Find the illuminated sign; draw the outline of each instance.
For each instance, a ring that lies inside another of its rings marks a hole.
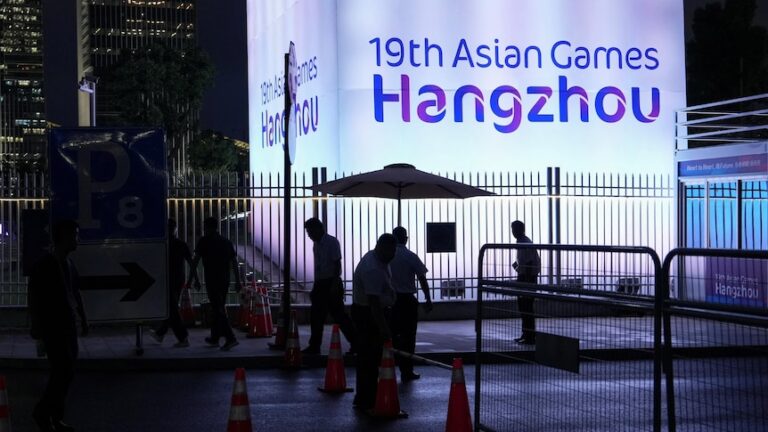
[[[682,31],[677,20],[682,12],[681,2],[667,0],[622,2],[621,6],[594,1],[591,8],[562,1],[537,2],[536,6],[499,1],[459,2],[448,8],[444,2],[427,1],[418,3],[351,1],[323,2],[322,1],[264,2],[251,6],[249,28],[256,33],[248,48],[260,60],[252,62],[251,119],[253,167],[269,171],[272,149],[282,142],[282,82],[279,47],[286,46],[285,40],[295,40],[304,54],[296,80],[309,88],[293,108],[301,146],[317,150],[301,167],[324,165],[339,169],[370,169],[389,162],[407,161],[426,169],[446,168],[479,170],[520,167],[533,168],[556,165],[567,168],[612,171],[627,167],[643,171],[668,171],[671,167],[673,110],[684,105]],[[527,17],[548,15],[561,17],[561,25],[547,32]],[[408,19],[395,19],[402,10],[409,10]],[[254,22],[269,23],[262,31]],[[475,157],[465,158],[469,146]],[[443,19],[433,19],[437,9]]]
[[[283,55],[290,41],[295,42],[299,56],[296,77],[301,96],[294,105],[292,119],[297,127],[299,154],[297,170],[326,165],[331,171],[378,169],[389,163],[407,162],[426,170],[534,170],[556,165],[570,171],[671,173],[673,169],[674,110],[685,106],[683,18],[682,0],[591,0],[587,1],[549,0],[530,2],[502,0],[465,1],[461,0],[380,1],[372,0],[267,0],[248,3],[251,159],[253,171],[279,171],[283,124]]]

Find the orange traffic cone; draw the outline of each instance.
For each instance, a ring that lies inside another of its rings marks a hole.
[[[276,328],[275,333],[275,338],[274,342],[270,342],[267,344],[270,350],[281,350],[285,348],[286,340],[285,330],[282,324],[282,319],[279,319],[275,325]]]
[[[268,299],[264,290],[263,294],[260,292],[255,292],[252,302],[250,313],[250,320],[248,332],[248,338],[261,337],[271,337],[273,330],[272,318]]]
[[[240,308],[238,316],[238,327],[247,333],[250,331],[251,321],[252,321],[253,303],[256,292],[256,282],[252,280],[245,285],[240,304]]]
[[[318,390],[328,393],[341,393],[354,391],[347,387],[344,367],[344,363],[341,348],[339,326],[335,324],[332,328],[332,332],[331,341],[325,377],[324,387],[319,387]]]
[[[242,368],[237,368],[235,372],[235,381],[231,401],[231,405],[227,429],[227,432],[252,432],[252,427],[250,411],[250,407],[247,394],[247,390],[245,380],[245,370]]]
[[[11,428],[9,415],[9,411],[5,377],[0,375],[0,432],[10,432]]]
[[[463,363],[461,358],[454,358],[448,409],[446,428],[446,432],[472,432],[473,428],[471,418],[463,368]]]
[[[379,374],[375,404],[371,414],[376,417],[398,418],[404,418],[408,416],[406,413],[400,410],[396,378],[394,368],[395,364],[392,350],[393,346],[391,340],[387,340],[384,344],[381,363],[379,370]]]
[[[179,309],[180,316],[182,321],[186,325],[190,325],[190,326],[195,324],[195,315],[190,291],[188,286],[185,285],[182,290],[181,295]]]
[[[300,347],[298,329],[296,321],[296,312],[292,310],[291,321],[291,326],[290,333],[285,344],[284,367],[289,368],[297,368],[301,367],[302,359]]]

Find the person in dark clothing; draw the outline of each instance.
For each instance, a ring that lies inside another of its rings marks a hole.
[[[419,303],[416,296],[417,289],[415,283],[417,279],[425,298],[424,309],[428,314],[432,309],[432,303],[428,283],[426,278],[427,268],[416,254],[406,248],[408,237],[405,227],[396,227],[392,232],[398,242],[394,259],[390,263],[393,289],[396,293],[396,300],[391,312],[391,328],[393,335],[393,342],[396,349],[413,354],[415,350]],[[420,375],[414,372],[413,362],[410,358],[398,357],[397,362],[403,382],[420,379]]]
[[[173,330],[177,342],[173,347],[189,347],[188,332],[181,319],[179,312],[178,304],[181,292],[185,285],[185,262],[191,266],[192,262],[192,256],[188,245],[177,237],[177,222],[173,219],[168,219],[168,232],[169,236],[168,247],[168,257],[169,305],[168,318],[162,322],[158,328],[150,331],[150,335],[159,343],[161,344],[169,328]],[[198,279],[195,269],[191,272],[191,276],[196,282]]]
[[[535,249],[517,249],[517,260],[512,264],[517,273],[517,281],[523,283],[536,285],[541,268],[540,257]],[[534,307],[534,298],[526,296],[518,296],[518,307],[521,315],[522,335],[514,341],[523,344],[535,344],[536,334]],[[517,239],[517,243],[532,243],[532,240],[525,235],[525,226],[523,222],[517,220],[511,223],[512,234]]]
[[[81,324],[81,335],[85,336],[88,332],[88,323],[78,285],[78,274],[68,255],[77,248],[79,227],[75,221],[63,220],[54,224],[51,231],[53,243],[52,252],[47,254],[36,263],[30,276],[28,285],[29,310],[31,322],[31,337],[44,345],[47,354],[50,370],[48,382],[42,397],[33,410],[33,418],[41,431],[74,431],[72,427],[63,423],[67,394],[74,376],[74,368],[78,353],[77,325],[76,314],[80,316]]]
[[[335,322],[339,324],[341,331],[351,346],[351,351],[355,352],[356,332],[351,319],[344,310],[344,291],[341,279],[341,250],[338,240],[334,237],[326,233],[323,223],[318,218],[310,218],[305,223],[305,228],[308,236],[313,242],[314,270],[314,281],[312,290],[310,294],[311,306],[310,312],[311,334],[308,346],[302,352],[309,354],[319,354],[322,341],[325,319],[329,312]]]
[[[384,341],[391,339],[391,332],[387,323],[388,310],[395,301],[395,294],[391,284],[391,275],[389,264],[395,256],[397,242],[392,234],[384,234],[379,237],[375,249],[365,254],[355,268],[353,279],[353,293],[352,316],[358,332],[358,352],[356,364],[356,392],[353,402],[354,408],[366,411],[374,407],[377,389],[378,369],[382,356]]]
[[[226,311],[226,299],[230,281],[230,269],[235,273],[235,291],[239,293],[242,288],[236,253],[232,242],[218,233],[218,220],[212,217],[204,219],[204,234],[196,246],[190,274],[187,284],[191,283],[199,261],[202,259],[207,294],[212,308],[212,316],[211,335],[204,340],[211,346],[219,346],[219,338],[224,337],[226,342],[219,348],[225,352],[239,344],[231,328]],[[197,290],[201,289],[200,284],[197,280],[195,284]]]

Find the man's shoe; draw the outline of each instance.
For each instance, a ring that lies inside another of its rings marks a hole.
[[[535,345],[535,338],[519,338],[521,339],[517,342],[524,345]]]
[[[149,332],[150,337],[156,341],[158,343],[162,343],[164,339],[165,335],[166,334],[158,334],[154,329],[150,329]]]
[[[317,355],[320,354],[320,348],[316,347],[313,347],[309,346],[302,350],[302,353],[307,354],[313,355]]]
[[[175,348],[185,348],[190,346],[188,339],[183,339],[185,340],[179,341],[172,346]]]
[[[47,415],[45,415],[38,411],[33,411],[32,417],[33,417],[35,423],[38,427],[41,432],[55,432],[51,418]]]
[[[523,336],[519,337],[513,340],[517,343],[524,343],[522,342],[526,340],[527,339]]]
[[[420,378],[420,374],[412,372],[408,374],[401,374],[401,381],[404,382],[421,379]]]
[[[73,432],[75,431],[74,427],[71,426],[67,424],[62,421],[54,421],[52,422],[53,426],[53,431],[58,432]]]
[[[204,340],[209,346],[214,347],[218,347],[219,345],[218,340],[214,340],[214,339],[210,337],[205,337]]]
[[[225,342],[225,344],[221,346],[220,350],[224,351],[228,351],[232,349],[234,347],[238,345],[239,345],[239,341],[235,339]]]

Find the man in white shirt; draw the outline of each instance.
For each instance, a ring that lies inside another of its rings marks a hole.
[[[356,364],[356,393],[353,403],[354,408],[365,410],[372,409],[375,403],[378,375],[378,368],[382,355],[384,341],[392,338],[387,322],[387,310],[394,304],[395,294],[391,285],[391,275],[389,264],[395,255],[396,241],[392,234],[384,234],[379,237],[375,249],[365,254],[355,269],[353,279],[353,294],[352,317],[358,332],[358,354]]]
[[[415,282],[417,278],[426,300],[423,308],[428,314],[432,309],[432,302],[426,276],[428,270],[418,256],[405,247],[408,239],[407,230],[403,227],[396,227],[392,232],[398,242],[394,259],[389,263],[392,274],[392,284],[396,294],[396,300],[391,312],[391,326],[395,348],[413,354],[415,350],[418,314],[417,288]],[[409,358],[401,357],[397,359],[402,382],[419,379],[420,375],[413,371],[413,361]]]
[[[309,238],[313,241],[314,271],[314,281],[312,290],[310,294],[311,306],[310,312],[311,334],[308,346],[302,351],[307,354],[319,354],[323,336],[323,330],[327,314],[330,313],[334,321],[339,324],[341,331],[351,346],[352,351],[356,351],[356,333],[352,321],[344,309],[344,291],[341,279],[341,249],[338,240],[334,237],[326,233],[323,223],[319,219],[312,217],[305,222],[305,229]]]
[[[536,285],[541,268],[541,263],[539,255],[535,249],[517,249],[517,260],[513,264],[513,268],[518,272],[517,281]],[[518,296],[518,307],[521,315],[522,329],[522,336],[514,340],[519,343],[532,345],[535,344],[536,333],[535,328],[534,298],[526,296]],[[512,234],[517,239],[517,243],[532,243],[532,240],[525,235],[525,226],[523,222],[517,220],[511,223]]]

